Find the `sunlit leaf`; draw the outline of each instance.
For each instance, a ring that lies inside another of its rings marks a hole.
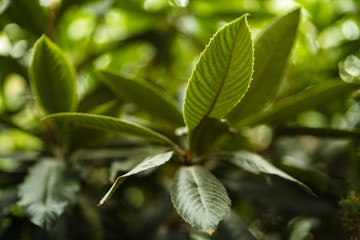
[[[138,173],[161,165],[165,163],[170,160],[173,154],[173,151],[168,152],[146,157],[143,161],[138,164],[131,170],[127,173],[118,177],[110,189],[106,194],[101,200],[98,206],[101,205],[111,197],[116,190],[125,179],[127,177]]]
[[[33,57],[30,64],[29,71],[33,91],[37,102],[43,109],[48,114],[52,113],[74,111],[77,106],[76,79],[75,72],[67,57],[59,48],[44,35],[35,43],[34,48]]]
[[[173,142],[165,136],[152,130],[133,123],[128,122],[120,120],[117,118],[106,116],[92,114],[80,113],[60,113],[56,114],[49,115],[43,120],[53,119],[61,121],[65,121],[70,122],[74,124],[100,130],[109,131],[127,134],[143,138],[157,142],[173,145]]]
[[[137,81],[129,79],[114,73],[104,71],[100,71],[99,75],[106,85],[116,94],[121,98],[129,100],[135,103],[140,107],[148,111],[157,117],[165,119],[178,126],[183,126],[183,119],[182,114],[174,102],[166,93],[161,91],[150,84],[144,81]]]
[[[204,168],[199,166],[191,166],[189,167],[181,167],[175,177],[171,191],[171,197],[173,205],[181,217],[197,229],[211,233],[217,228],[217,226],[230,209],[231,202],[223,185],[217,178]]]
[[[61,216],[68,204],[75,202],[80,187],[71,171],[69,170],[64,162],[53,159],[49,160],[43,160],[36,164],[30,171],[24,182],[20,185],[18,194],[20,199],[18,203],[25,208],[25,212],[33,223],[48,231],[54,226],[58,218]]]
[[[203,121],[209,117],[217,119],[223,118],[242,98],[249,86],[253,69],[253,45],[249,28],[245,15],[221,28],[214,36],[200,57],[189,80],[184,105],[184,118],[188,128],[190,147],[194,136],[194,132]]]
[[[268,110],[262,111],[252,115],[242,120],[235,125],[235,128],[241,128],[245,126],[255,125],[260,124],[266,123],[270,123],[287,119],[291,118],[304,111],[310,109],[327,104],[333,100],[336,100],[337,98],[346,96],[353,91],[359,86],[359,85],[340,82],[327,82],[304,91],[298,94],[283,100],[276,104]]]
[[[313,194],[311,189],[304,184],[273,165],[269,161],[265,160],[262,156],[249,152],[245,151],[238,151],[236,152],[227,152],[217,153],[213,155],[217,157],[223,161],[228,162],[255,174],[259,174],[263,173],[267,174],[276,175],[287,180],[291,181],[296,183],[308,192]]]
[[[300,9],[296,9],[274,21],[266,27],[255,41],[255,51],[254,55],[255,59],[253,79],[250,88],[242,100],[230,113],[227,118],[231,123],[235,123],[247,116],[256,112],[261,109],[276,92],[280,85],[283,76],[287,68],[287,61],[295,39],[300,16]]]

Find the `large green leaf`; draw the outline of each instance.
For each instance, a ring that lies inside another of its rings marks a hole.
[[[50,113],[74,111],[77,106],[76,79],[75,72],[66,55],[52,42],[44,35],[35,43],[34,48],[33,57],[30,64],[29,72],[33,91],[35,95],[37,103],[41,106],[46,113],[50,114]]]
[[[199,230],[211,233],[215,230],[218,224],[228,212],[230,209],[231,201],[228,196],[225,188],[221,182],[205,168],[198,166],[191,166],[189,167],[181,167],[177,173],[174,180],[171,191],[171,199],[174,206],[177,211],[183,219]]]
[[[182,126],[184,125],[182,114],[174,102],[166,93],[161,91],[150,84],[144,81],[137,81],[126,78],[117,74],[105,71],[100,71],[98,74],[107,86],[116,94],[121,98],[129,100],[135,103],[140,107],[148,111],[157,117],[162,118],[169,121],[177,126]]]
[[[287,180],[297,183],[299,185],[309,193],[313,194],[312,190],[307,186],[301,182],[289,175],[273,165],[268,161],[261,156],[250,152],[244,151],[238,151],[236,152],[225,152],[217,153],[213,155],[220,159],[220,160],[228,162],[255,174],[265,173],[266,174],[276,175]]]
[[[54,119],[61,121],[67,121],[79,125],[96,129],[107,131],[117,132],[131,135],[162,143],[166,143],[172,146],[176,145],[170,140],[165,136],[152,130],[130,122],[123,121],[113,117],[93,114],[79,113],[58,113],[58,114],[47,115],[43,120]]]
[[[255,61],[253,79],[250,88],[242,100],[230,113],[227,118],[231,123],[235,123],[247,116],[256,112],[261,109],[276,92],[280,85],[283,76],[287,68],[287,61],[295,39],[300,15],[300,9],[296,9],[274,21],[266,27],[255,41]]]
[[[226,25],[217,32],[201,55],[199,60],[194,69],[192,75],[189,80],[184,105],[184,118],[188,128],[190,148],[191,148],[195,133],[203,121],[209,117],[217,119],[223,118],[241,99],[249,87],[253,70],[253,44],[249,27],[247,23],[246,16],[243,16]]]
[[[136,165],[132,170],[125,174],[118,177],[115,181],[110,189],[106,194],[100,201],[99,206],[101,205],[111,197],[116,190],[125,179],[127,177],[149,169],[152,168],[159,166],[165,163],[170,160],[173,154],[173,150],[168,152],[159,154],[151,156],[146,157],[143,161]]]
[[[68,204],[75,202],[80,187],[73,173],[67,168],[66,163],[52,159],[50,160],[43,160],[37,163],[30,171],[24,182],[20,185],[18,194],[20,199],[18,203],[24,207],[26,213],[32,222],[37,225],[48,231],[55,225],[57,219],[61,216]]]
[[[304,91],[298,94],[283,100],[276,104],[271,108],[267,110],[259,112],[248,117],[235,124],[235,128],[239,129],[245,126],[267,123],[271,123],[293,117],[302,112],[306,110],[327,104],[333,100],[336,100],[337,98],[346,96],[353,91],[359,86],[354,84],[339,82],[327,82]]]

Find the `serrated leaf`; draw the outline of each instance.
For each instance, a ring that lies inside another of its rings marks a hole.
[[[194,132],[205,118],[209,117],[217,119],[223,118],[241,99],[247,90],[250,82],[253,69],[253,45],[249,28],[245,15],[226,25],[217,32],[211,40],[198,61],[189,80],[184,105],[184,116],[185,122],[189,130],[189,139],[190,147],[193,140]]]
[[[165,163],[170,160],[174,152],[173,151],[169,151],[169,152],[159,154],[151,156],[146,157],[143,161],[136,165],[132,170],[125,174],[118,177],[110,189],[106,194],[100,201],[101,202],[97,205],[99,206],[101,205],[111,197],[116,190],[121,184],[125,179],[127,177],[138,173],[161,165]]]
[[[99,71],[98,73],[100,77],[109,88],[118,96],[123,99],[129,100],[135,103],[140,107],[150,112],[155,116],[169,121],[177,126],[182,126],[184,125],[182,114],[176,105],[173,99],[170,98],[166,93],[161,91],[150,84],[144,81],[137,81],[126,78],[117,74],[105,71]]]
[[[298,94],[283,100],[276,104],[268,110],[262,111],[252,115],[242,120],[235,125],[234,128],[239,129],[245,126],[257,125],[258,124],[271,123],[293,117],[302,112],[306,110],[327,104],[333,100],[336,100],[337,98],[346,96],[353,91],[359,86],[354,84],[339,82],[327,82],[318,85],[302,92]]]
[[[20,185],[18,193],[19,197],[19,201],[18,204],[24,207],[25,212],[33,223],[48,231],[52,229],[59,217],[61,216],[68,204],[75,202],[80,186],[75,177],[71,173],[64,162],[62,162],[53,159],[49,160],[43,160],[39,162],[31,169],[24,182]]]
[[[92,114],[80,113],[60,113],[49,115],[42,120],[54,119],[61,121],[66,121],[75,124],[100,130],[109,131],[127,134],[147,139],[153,141],[168,144],[172,146],[175,145],[171,140],[164,136],[152,130],[142,126],[132,123],[120,120],[116,118],[112,117]]]
[[[313,195],[315,195],[310,188],[298,180],[289,175],[273,165],[269,161],[265,160],[262,156],[249,152],[245,151],[239,151],[235,152],[229,152],[217,153],[213,155],[217,157],[223,161],[228,162],[246,170],[253,173],[258,174],[264,173],[278,176],[285,179],[296,183],[308,192]]]
[[[296,9],[277,19],[268,25],[255,40],[255,54],[254,52],[255,59],[253,79],[250,88],[242,100],[230,113],[226,118],[233,124],[239,121],[243,118],[260,110],[276,92],[280,85],[283,76],[287,68],[287,61],[295,39],[300,16],[300,9]]]
[[[228,212],[230,209],[231,201],[228,196],[225,188],[221,182],[216,177],[203,167],[197,166],[192,166],[188,167],[181,167],[175,177],[171,190],[171,199],[174,206],[180,216],[198,230],[209,232],[213,232],[219,223]]]
[[[74,68],[70,63],[67,56],[52,42],[44,35],[34,44],[33,56],[30,63],[29,72],[32,87],[37,104],[48,114],[59,112],[65,112],[74,111],[77,106],[76,79]]]

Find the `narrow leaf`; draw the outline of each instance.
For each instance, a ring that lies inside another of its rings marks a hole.
[[[137,81],[126,78],[117,74],[105,71],[101,71],[97,73],[107,86],[118,96],[123,99],[129,100],[135,103],[140,107],[148,111],[154,115],[154,116],[162,118],[169,121],[177,126],[182,126],[184,125],[182,114],[176,105],[173,99],[172,99],[165,93],[151,85],[151,84],[144,81]]]
[[[18,203],[25,208],[25,212],[33,223],[48,231],[55,225],[56,221],[62,214],[68,204],[75,202],[80,187],[75,177],[71,173],[64,162],[57,161],[50,159],[52,160],[43,160],[37,163],[30,171],[24,182],[20,185],[18,193],[20,199]]]
[[[225,188],[221,182],[205,168],[198,166],[191,166],[189,167],[181,167],[177,173],[174,180],[171,191],[171,199],[174,206],[180,216],[198,230],[209,232],[213,232],[219,223],[230,210],[231,201],[228,196]]]
[[[217,119],[223,118],[241,99],[247,90],[250,82],[253,69],[253,44],[249,28],[245,15],[226,25],[217,32],[211,40],[198,61],[189,80],[184,105],[184,117],[189,133],[189,143],[193,141],[194,132],[202,122],[209,117]]]
[[[42,120],[55,119],[61,121],[67,121],[79,125],[91,128],[96,129],[107,131],[117,132],[131,135],[147,139],[153,141],[162,143],[166,143],[172,146],[175,144],[171,140],[164,136],[152,130],[133,123],[126,122],[113,117],[92,114],[80,113],[60,113],[56,114],[49,115]]]
[[[337,98],[346,96],[353,91],[359,86],[354,84],[339,82],[327,82],[304,91],[296,95],[283,100],[276,104],[268,110],[262,111],[252,115],[244,119],[236,124],[233,128],[239,129],[245,126],[255,125],[260,124],[267,123],[271,123],[293,117],[302,112],[306,110],[327,104],[333,100],[336,100]]]
[[[235,152],[229,152],[217,153],[213,155],[224,161],[228,162],[255,174],[259,174],[263,173],[267,174],[276,175],[287,180],[291,181],[296,183],[308,192],[313,195],[315,195],[309,187],[304,184],[276,167],[266,160],[261,156],[250,152],[242,151]]]
[[[243,118],[260,110],[276,92],[280,85],[283,76],[287,68],[287,61],[295,39],[300,16],[300,9],[295,9],[289,13],[275,20],[266,27],[255,41],[255,59],[253,79],[250,87],[243,99],[230,113],[227,118],[231,123],[235,123],[239,121]]]
[[[66,112],[75,110],[77,105],[76,80],[75,72],[67,57],[65,55],[59,48],[44,35],[35,43],[33,55],[29,68],[29,72],[32,88],[38,105],[41,106],[46,113]]]
[[[114,183],[110,189],[106,194],[100,201],[101,202],[97,205],[99,206],[101,205],[111,197],[116,190],[121,184],[125,179],[127,177],[149,169],[152,168],[159,166],[165,163],[170,160],[173,154],[173,150],[168,152],[159,154],[151,156],[149,156],[146,158],[132,169],[132,170],[125,174],[117,178]]]

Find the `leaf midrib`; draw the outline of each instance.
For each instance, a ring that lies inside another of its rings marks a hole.
[[[189,168],[189,170],[194,180],[194,184],[195,183],[197,187],[196,189],[199,194],[202,205],[205,212],[206,217],[206,221],[204,222],[208,223],[209,216],[209,212],[208,209],[207,209],[205,204],[206,204],[205,200],[202,195],[202,192],[200,191],[201,187],[200,189],[200,183],[197,177],[193,168]]]
[[[188,145],[190,145],[190,152],[192,152],[195,147],[194,144],[196,144],[198,138],[202,128],[203,128],[205,120],[206,120],[212,111],[215,106],[218,99],[220,95],[225,84],[225,81],[228,75],[230,66],[232,61],[234,51],[235,47],[236,41],[238,38],[240,30],[240,26],[237,30],[234,41],[232,47],[230,56],[229,60],[227,64],[226,71],[220,86],[219,90],[216,95],[208,111],[204,117],[202,119],[199,124],[197,128],[194,129],[194,137],[192,138],[192,142]],[[242,21],[244,21],[244,18],[242,18]]]

